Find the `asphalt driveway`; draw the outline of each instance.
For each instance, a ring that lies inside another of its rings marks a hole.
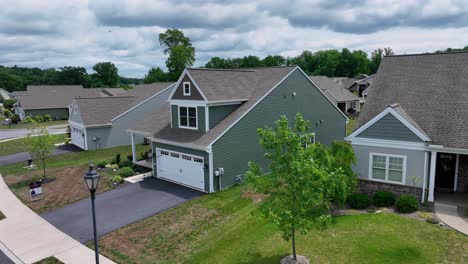
[[[96,196],[96,212],[98,236],[102,236],[119,228],[151,216],[176,206],[203,194],[198,191],[165,181],[154,178],[148,178],[139,183],[129,184]],[[46,213],[41,216],[59,229],[82,243],[85,243],[93,239],[91,207],[91,200],[88,198],[56,210],[51,212]]]
[[[13,154],[4,156],[0,156],[0,166],[22,162],[25,162],[32,158],[29,152],[20,152]],[[66,144],[61,146],[60,146],[55,149],[52,155],[58,155],[67,153],[74,152],[82,151],[83,150],[74,145],[70,144]],[[35,164],[38,161],[34,161]]]
[[[17,138],[26,137],[27,135],[30,131],[29,130],[25,128],[17,129],[2,129],[2,125],[0,125],[0,140],[12,138]],[[48,126],[47,129],[50,134],[61,134],[66,133],[67,129],[66,124],[62,124],[64,125],[58,125]]]

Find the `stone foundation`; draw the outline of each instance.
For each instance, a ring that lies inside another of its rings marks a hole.
[[[380,182],[358,179],[357,191],[368,195],[371,197],[378,191],[388,191],[393,192],[396,196],[406,195],[410,195],[416,197],[420,201],[422,193],[422,188],[413,187],[409,186],[394,184]],[[427,200],[427,194],[426,197]]]

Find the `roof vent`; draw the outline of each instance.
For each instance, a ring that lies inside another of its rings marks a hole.
[[[389,107],[394,108],[399,106],[399,103],[392,103],[394,104],[390,104]]]

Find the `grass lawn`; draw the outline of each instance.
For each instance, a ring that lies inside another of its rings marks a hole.
[[[11,141],[1,142],[0,145],[0,156],[10,155],[15,153],[27,151],[26,140],[25,138],[19,138],[21,139],[9,140]],[[56,135],[50,135],[54,138],[54,143],[61,143],[66,141],[66,134],[58,134]]]
[[[283,240],[275,225],[271,224],[252,216],[252,212],[256,206],[250,199],[242,198],[249,196],[244,187],[235,187],[221,193],[204,196],[162,213],[120,229],[100,238],[100,252],[118,263],[274,263],[279,263],[280,259],[290,253],[290,243]],[[298,253],[310,257],[313,263],[468,263],[468,237],[453,231],[441,228],[435,225],[394,214],[363,214],[338,217],[327,230],[320,232],[314,230],[307,235],[299,235],[297,239]]]
[[[63,262],[52,256],[34,263],[32,264],[63,264]]]
[[[0,130],[7,129],[15,129],[30,128],[34,125],[31,123],[25,123],[11,124],[10,126],[6,125],[4,125],[4,122],[2,118],[2,122],[0,126]],[[41,125],[46,126],[63,125],[64,127],[68,124],[68,120],[57,120],[59,121],[42,122]]]
[[[29,183],[42,177],[42,170],[40,164],[37,163],[38,169],[30,171],[24,169],[25,163],[19,163],[0,167],[0,171],[6,183],[19,199],[29,207],[38,213],[43,213],[58,208],[89,196],[89,192],[83,179],[83,176],[88,168],[88,163],[91,161],[96,162],[104,160],[108,161],[114,158],[117,153],[121,154],[122,160],[127,158],[124,156],[132,151],[130,146],[103,149],[95,151],[86,151],[64,154],[50,157],[46,164],[47,168],[47,178],[55,179],[51,182],[42,185],[44,194],[43,199],[32,202],[29,196]],[[104,192],[114,187],[109,182],[116,173],[100,171],[102,177],[99,185],[98,192]],[[149,146],[138,145],[137,150],[142,151],[146,150]]]
[[[348,135],[352,133],[355,128],[357,124],[357,119],[349,119],[349,123],[348,121],[346,129],[347,135]]]
[[[5,219],[5,215],[0,211],[0,220],[1,220]]]

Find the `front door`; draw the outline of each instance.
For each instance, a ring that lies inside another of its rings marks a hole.
[[[436,173],[435,186],[437,190],[442,191],[453,191],[454,187],[455,174],[456,160],[456,154],[441,153],[437,153],[436,169]]]

